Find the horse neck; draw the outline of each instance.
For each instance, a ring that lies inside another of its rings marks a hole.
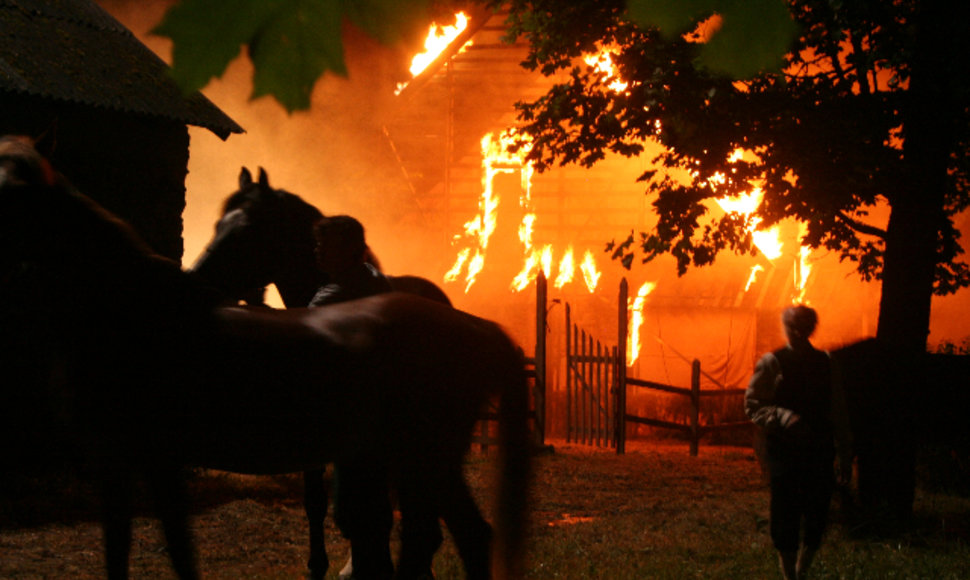
[[[276,256],[273,280],[285,305],[290,308],[307,306],[320,286],[325,283],[326,277],[317,267],[315,253],[315,241],[312,231],[313,224],[322,217],[322,213],[295,194],[288,194],[289,209],[285,214],[285,219],[274,229],[281,233],[273,242],[275,247],[272,253]]]
[[[312,246],[304,242],[292,243],[278,252],[280,258],[277,262],[273,282],[276,286],[285,305],[290,308],[307,306],[316,292],[325,282],[325,276],[317,267]]]

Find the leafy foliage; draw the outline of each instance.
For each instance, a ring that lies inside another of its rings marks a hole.
[[[717,14],[722,24],[710,40],[699,48],[698,63],[702,66],[734,78],[747,78],[765,70],[778,71],[797,31],[784,0],[749,0],[742,2],[731,0],[627,0],[627,11],[630,19],[644,28],[656,27],[668,39],[691,31],[698,20]]]
[[[650,140],[667,146],[655,160],[665,171],[642,175],[659,219],[655,229],[610,246],[616,257],[632,265],[631,253],[638,247],[646,262],[663,253],[673,254],[682,274],[688,267],[710,264],[720,251],[751,252],[750,219],[736,214],[710,217],[706,200],[745,193],[758,183],[766,194],[756,215],[764,228],[791,217],[807,225],[803,243],[813,248],[824,247],[855,263],[863,279],[880,279],[886,250],[886,231],[866,221],[876,202],[920,204],[920,192],[906,189],[904,146],[910,110],[935,104],[913,103],[909,92],[915,43],[912,24],[921,6],[917,0],[853,2],[794,0],[788,6],[799,31],[780,70],[765,70],[739,81],[704,63],[703,55],[716,46],[700,44],[685,35],[669,32],[691,30],[723,8],[725,35],[733,18],[746,35],[759,36],[763,29],[753,25],[758,9],[745,3],[692,0],[687,2],[631,0],[629,12],[621,0],[588,0],[563,4],[554,0],[512,0],[509,36],[526,38],[531,50],[523,65],[559,80],[538,100],[517,104],[523,129],[534,141],[530,156],[540,170],[559,164],[593,165],[609,152],[630,156],[640,155]],[[957,137],[948,168],[948,185],[943,208],[929,208],[933,221],[923,224],[937,232],[936,292],[947,293],[970,284],[970,276],[951,217],[967,206],[968,87],[965,75],[954,75],[959,117],[953,121]],[[629,84],[621,91],[610,86],[616,79],[582,62],[582,55],[610,49],[617,76]],[[660,23],[667,31],[635,25],[633,18]],[[728,158],[737,148],[754,154],[732,162]],[[683,174],[693,175],[693,182],[684,184]],[[686,8],[675,15],[672,5]]]
[[[378,40],[389,44],[411,38],[430,21],[426,13],[432,0],[182,0],[168,11],[163,21],[153,32],[173,40],[173,77],[186,92],[202,89],[212,78],[221,76],[231,61],[239,55],[242,46],[246,46],[254,67],[253,99],[267,94],[274,97],[289,111],[309,109],[313,86],[326,72],[347,75],[343,49],[342,28],[345,17]]]

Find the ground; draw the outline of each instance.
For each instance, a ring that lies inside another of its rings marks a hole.
[[[756,457],[749,447],[701,446],[699,457],[690,457],[686,442],[633,442],[625,455],[552,441],[553,451],[536,457],[528,569],[529,578],[778,578],[768,535],[768,495]],[[255,477],[204,471],[192,477],[193,525],[204,579],[302,578],[308,540],[301,501],[302,480],[299,476]],[[96,508],[83,485],[34,484],[30,489],[14,487],[0,501],[0,579],[69,578],[98,578],[103,576]],[[970,500],[921,493],[917,503],[918,530],[892,540],[856,539],[838,514],[819,558],[818,578],[881,578],[883,564],[899,578],[960,578],[970,567],[967,527],[970,517]],[[133,578],[173,579],[158,526],[146,510],[136,519],[131,564]],[[492,462],[485,456],[472,454],[467,469],[472,486],[487,511]],[[460,566],[449,539],[434,562],[439,579],[460,578]],[[343,564],[348,549],[328,520],[328,550],[336,570]]]

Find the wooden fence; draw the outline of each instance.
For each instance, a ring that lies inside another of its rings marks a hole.
[[[565,307],[566,329],[566,383],[567,441],[603,447],[615,447],[619,439],[617,434],[624,427],[618,422],[622,417],[618,403],[617,392],[619,360],[616,346],[606,346],[571,321],[571,306],[567,303]]]
[[[584,330],[572,323],[570,305],[566,304],[566,363],[567,441],[613,448],[620,454],[625,452],[627,422],[681,431],[688,435],[691,455],[697,456],[700,438],[705,434],[716,431],[752,427],[749,421],[700,425],[701,399],[709,397],[740,397],[745,389],[726,387],[702,370],[698,359],[691,360],[672,349],[675,354],[691,365],[690,387],[680,387],[627,376],[626,359],[628,327],[627,313],[628,283],[624,278],[620,283],[617,346],[608,346],[595,339]],[[627,387],[644,388],[686,397],[690,402],[687,423],[680,423],[627,413]],[[722,388],[715,390],[700,390],[702,376]]]

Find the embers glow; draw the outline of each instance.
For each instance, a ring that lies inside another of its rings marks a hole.
[[[657,283],[651,282],[645,282],[638,291],[636,297],[632,299],[628,299],[628,318],[629,322],[627,346],[627,366],[632,366],[636,361],[639,355],[641,347],[640,336],[640,329],[644,321],[643,314],[643,309],[646,301],[646,297],[655,289]]]
[[[432,23],[424,42],[424,51],[415,55],[412,60],[409,70],[413,77],[417,77],[468,27],[468,18],[462,11],[455,14],[456,22],[453,26],[441,26],[436,23]],[[399,94],[409,83],[398,83],[395,94]],[[467,47],[473,45],[470,39],[462,45],[458,52],[464,51]]]

